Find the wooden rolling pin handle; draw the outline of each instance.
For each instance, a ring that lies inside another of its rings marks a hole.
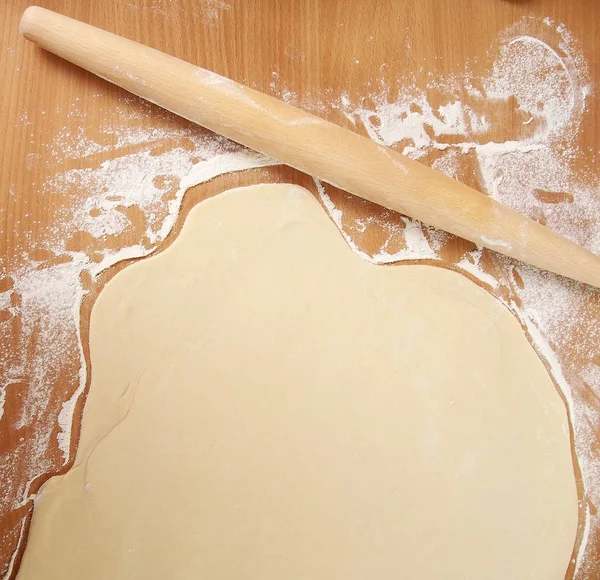
[[[221,76],[135,42],[39,7],[30,7],[23,13],[20,28],[25,37],[53,53],[158,105],[244,145],[261,152],[349,192],[509,256],[588,284],[600,287],[600,258],[542,225],[497,203],[482,193],[355,133]]]

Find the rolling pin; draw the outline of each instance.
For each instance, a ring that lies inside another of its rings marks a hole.
[[[600,258],[542,225],[500,204],[478,191],[351,131],[219,75],[133,41],[39,7],[28,7],[21,18],[20,31],[29,40],[49,51],[151,102],[230,139],[267,155],[346,191],[516,259],[600,288]]]

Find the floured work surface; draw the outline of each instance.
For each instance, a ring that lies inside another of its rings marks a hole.
[[[164,253],[126,268],[104,288],[93,310],[90,334],[92,379],[75,466],[68,474],[48,480],[38,500],[19,579],[57,578],[314,578],[564,578],[574,545],[579,510],[565,405],[515,318],[492,296],[459,274],[430,266],[381,267],[366,263],[352,252],[310,192],[293,185],[268,185],[234,190],[198,205],[190,214],[179,238]]]
[[[44,52],[18,35],[18,22],[29,1],[15,0],[2,6],[0,64],[4,108],[0,111],[6,144],[0,162],[0,370],[0,577],[13,580],[28,533],[29,516],[39,487],[49,476],[67,471],[75,457],[86,390],[89,309],[108,276],[102,273],[122,259],[146,256],[160,246],[184,214],[201,199],[238,186],[275,181],[297,183],[315,191],[350,245],[366,259],[379,263],[431,260],[462,272],[484,286],[515,314],[569,406],[573,442],[581,472],[576,475],[581,498],[577,557],[566,577],[581,580],[599,577],[600,435],[600,292],[509,259],[362,200],[282,166],[238,171],[264,165],[265,160],[128,94]],[[600,40],[590,1],[484,2],[433,0],[389,5],[375,0],[283,3],[274,0],[176,1],[143,0],[88,3],[64,0],[59,11],[90,23],[154,47],[244,83],[371,138],[466,183],[600,254],[599,98]],[[222,50],[224,37],[240,50]]]

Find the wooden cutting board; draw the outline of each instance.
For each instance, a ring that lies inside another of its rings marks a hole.
[[[14,273],[35,262],[38,270],[68,263],[75,251],[96,262],[107,248],[117,249],[141,243],[145,217],[133,207],[122,209],[131,225],[115,236],[94,236],[83,228],[61,233],[63,253],[47,241],[57,222],[83,205],[90,192],[80,182],[69,184],[54,178],[73,170],[98,171],[105,161],[144,151],[159,157],[178,147],[194,147],[184,132],[204,133],[24,41],[18,34],[18,21],[28,1],[12,0],[0,5],[0,125],[3,134],[0,161],[0,290],[11,303],[0,302],[0,386],[8,383],[0,430],[0,575],[19,562],[11,558],[25,533],[33,505],[31,495],[49,475],[67,470],[75,450],[83,398],[79,399],[67,458],[58,446],[58,413],[78,389],[80,364],[76,335],[56,336],[65,343],[59,360],[45,360],[38,333],[46,332],[51,309],[37,323],[21,314],[30,304],[17,290]],[[446,106],[462,89],[444,87],[440,81],[469,73],[474,79],[490,76],[506,31],[517,23],[537,31],[556,30],[562,23],[587,64],[591,86],[600,82],[600,4],[583,0],[481,0],[416,0],[401,2],[374,0],[309,0],[294,2],[275,0],[113,0],[94,2],[77,0],[39,0],[40,5],[115,32],[287,100],[356,131],[367,134],[365,125],[351,121],[348,110],[376,108],[373,93],[393,103],[402,89],[410,85],[424,90],[431,107]],[[343,210],[343,223],[360,249],[370,254],[401,249],[405,222],[399,217],[328,187],[331,200]],[[582,378],[579,371],[590,359],[589,330],[600,323],[599,294],[586,293],[586,324],[573,327],[568,346],[557,345],[563,370],[579,404],[599,408],[600,386]],[[282,166],[224,175],[192,189],[184,198],[179,225],[193,204],[233,186],[269,181],[293,181],[316,191],[312,178]],[[600,102],[593,92],[587,99],[584,123],[571,142],[579,147],[569,166],[572,173],[593,182],[600,145]],[[421,159],[433,165],[442,153],[455,146],[459,179],[485,191],[472,149],[457,147],[459,135],[433,136],[437,146]],[[485,113],[492,121],[484,139],[499,144],[524,133],[517,102],[491,105]],[[89,310],[101,286],[121,265],[95,280],[84,274],[82,283],[89,292],[82,310],[81,331],[85,351]],[[445,238],[439,254],[447,266],[454,267],[475,247],[461,239]],[[482,271],[501,277],[506,264],[485,253],[481,258]],[[588,565],[600,556],[600,534],[595,524],[590,531]],[[598,435],[584,442],[591,458],[599,459],[600,424],[591,424]],[[501,284],[491,292],[518,305],[518,289]],[[118,140],[128,128],[148,135],[146,139]],[[39,388],[39,366],[53,367]],[[32,403],[31,391],[44,393],[42,399]],[[163,137],[156,139],[148,130],[159,128]],[[600,365],[600,343],[592,357]],[[569,203],[568,196],[546,202]],[[600,487],[600,477],[587,483]],[[395,144],[401,151],[410,140]],[[597,507],[588,503],[592,515]],[[174,138],[163,138],[172,130]]]

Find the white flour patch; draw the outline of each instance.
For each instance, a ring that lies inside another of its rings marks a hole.
[[[482,250],[478,248],[479,249],[474,250],[463,256],[461,260],[457,264],[460,269],[471,274],[471,275],[491,288],[497,288],[499,284],[498,280],[493,276],[485,272],[481,266],[480,262],[482,255]]]
[[[335,206],[326,192],[322,182],[315,178],[313,178],[317,191],[324,206],[334,222],[338,227],[344,238],[353,251],[366,261],[373,263],[375,263],[374,258],[361,250],[347,233],[343,227],[342,220],[342,211],[335,207]]]

